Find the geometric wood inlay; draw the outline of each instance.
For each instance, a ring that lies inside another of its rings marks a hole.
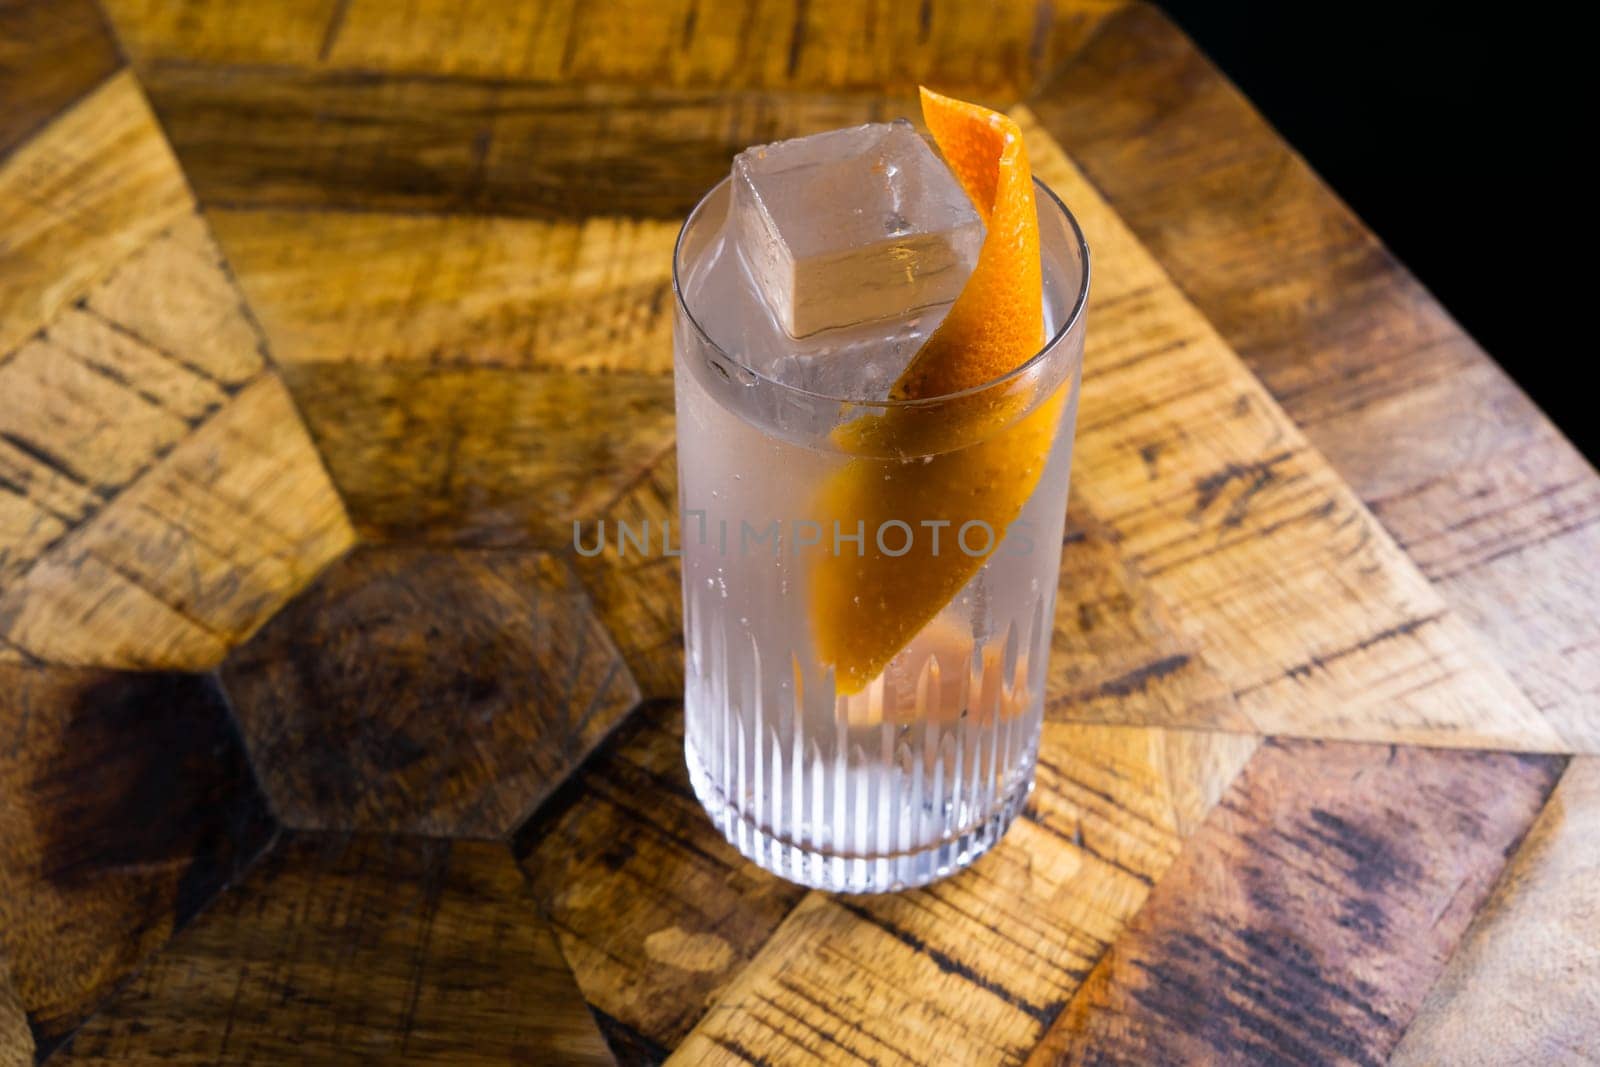
[[[42,1052],[51,1050],[128,974],[232,880],[265,846],[275,830],[225,702],[211,677],[179,674],[133,674],[0,664],[0,807],[0,972],[9,958],[11,981]],[[6,997],[0,992],[0,1049],[4,1048]]]
[[[504,845],[356,836],[288,834],[240,883],[185,931],[72,1040],[65,1062],[116,1065],[188,1062],[215,1064],[323,1063],[488,1064],[520,1063],[597,1064],[613,1062],[547,930],[537,921],[519,874]]]
[[[298,829],[398,830],[468,837],[499,837],[515,827],[638,700],[637,690],[604,629],[593,619],[582,591],[561,560],[537,553],[497,551],[453,552],[375,547],[359,549],[334,566],[224,663],[221,674],[273,807],[285,824]]]
[[[1029,1063],[1131,1062],[1174,1065],[1216,1061],[1260,1063],[1383,1062],[1528,823],[1560,774],[1563,758],[1283,740],[1265,743],[1127,930],[1105,955]]]
[[[1594,761],[1542,753],[1598,751],[1600,477],[1158,10],[1117,0],[884,3],[676,0],[554,4],[223,0],[15,0],[0,6],[0,732],[19,742],[0,751],[0,1063],[67,1050],[89,1062],[602,1061],[610,1048],[625,1061],[1129,1062],[1577,1061],[1594,1046]],[[664,554],[574,551],[572,523],[675,520],[670,257],[680,219],[746,145],[915,111],[917,84],[1015,110],[1035,169],[1080,219],[1095,258],[1078,431],[1035,793],[1004,839],[970,869],[924,889],[871,899],[807,892],[738,858],[695,801],[683,760],[680,567]]]

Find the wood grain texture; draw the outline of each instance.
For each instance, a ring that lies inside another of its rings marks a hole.
[[[1169,607],[1120,553],[1117,533],[1096,519],[1080,499],[1069,501],[1047,684],[1046,717],[1062,721],[1207,727],[1254,734],[1254,725],[1237,707],[1232,688],[1206,660],[1200,626]]]
[[[1277,740],[1266,742],[1210,815],[1124,935],[1100,961],[1029,1063],[1383,1063],[1561,770],[1562,758]]]
[[[369,540],[480,547],[537,547],[563,550],[572,544],[574,520],[591,516],[670,445],[672,429],[671,378],[651,375],[603,375],[401,363],[375,368],[344,363],[286,364],[283,373],[357,530]]]
[[[1260,733],[1559,751],[1564,743],[1487,655],[1378,524],[1026,109],[1017,109],[1036,174],[1070,204],[1097,258],[1074,461],[1088,474],[1074,481],[1075,496],[1116,536],[1121,557],[1161,600],[1180,609],[1203,632],[1206,660],[1229,684],[1240,709]]]
[[[640,1044],[647,1060],[674,1046],[703,1011],[706,999],[736,974],[801,894],[738,860],[701,816],[683,768],[680,714],[673,703],[644,712],[574,781],[558,815],[544,810],[521,838],[533,873],[589,1001],[614,1025],[610,1032]],[[1050,710],[1051,718],[1183,719],[1250,730],[1231,710],[1231,692],[1178,642],[1185,640],[1128,569],[1117,561],[1105,531],[1076,509],[1064,554]],[[677,560],[660,556],[620,555],[613,536],[598,556],[572,558],[587,589],[647,694],[676,697],[682,686],[681,608]],[[1164,774],[1171,812],[1163,824],[1188,834],[1255,744],[1255,739],[1175,730],[1127,733],[1150,746],[1139,755],[1146,774]],[[602,516],[654,529],[676,514],[675,456],[666,454]],[[684,945],[697,947],[693,969],[663,965],[662,956]],[[1066,748],[1087,727],[1061,727]],[[663,790],[679,799],[662,805]]]
[[[120,74],[101,85],[0,165],[7,238],[0,253],[0,333],[0,395],[0,645],[9,656],[73,665],[193,670],[211,667],[351,541],[350,526],[281,384],[265,376],[262,342],[132,76]]]
[[[63,0],[48,2],[9,0],[0,6],[0,99],[6,102],[0,117],[0,159],[70,105],[115,72],[121,64],[115,45],[94,0]]]
[[[548,916],[588,1003],[595,1009],[614,1046],[631,1046],[640,1060],[657,1062],[682,1040],[720,988],[741,970],[806,891],[744,861],[707,820],[692,791],[683,758],[683,711],[677,700],[651,703],[638,710],[516,837],[515,850],[544,913]]]
[[[581,547],[575,544],[569,556],[607,629],[613,634],[645,697],[680,700],[684,690],[684,662],[681,569],[675,556],[626,554],[616,533],[620,522],[637,531],[672,529],[675,545],[682,529],[678,518],[677,457],[674,449],[662,453],[614,500],[582,524]],[[600,542],[601,522],[606,523],[607,536]],[[598,540],[600,552],[592,554]]]
[[[0,749],[0,958],[9,958],[12,982],[41,1052],[51,1050],[123,979],[237,875],[266,844],[275,831],[228,710],[212,678],[194,675],[118,673],[0,665],[0,727],[9,742]]]
[[[161,59],[212,59],[251,64],[315,64],[328,29],[348,6],[338,0],[262,0],[238,3],[189,0],[171,3],[160,0],[107,0],[103,6],[125,52],[139,66]]]
[[[610,1063],[611,1059],[547,930],[534,916],[519,874],[504,845],[316,835],[287,837],[234,889],[180,936],[73,1039],[62,1062],[128,1065],[385,1062],[413,1064]]]
[[[1600,1044],[1600,760],[1585,757],[1572,760],[1551,797],[1417,1015],[1390,1062],[1398,1067],[1435,1064],[1472,1065],[1519,1063],[1555,1065],[1592,1063]]]
[[[674,1062],[884,1063],[891,1064],[1014,1062],[1025,1057],[1178,856],[1183,838],[1257,748],[1255,738],[1150,728],[1046,723],[1036,788],[1023,818],[971,869],[925,889],[873,898],[811,893],[782,924],[753,962],[735,977],[674,1055]]]
[[[36,1047],[27,1020],[25,1009],[11,982],[10,967],[4,947],[0,945],[0,1064],[4,1067],[23,1067],[34,1062]]]
[[[924,81],[969,94],[1012,99],[1071,50],[1119,0],[1078,0],[1062,4],[1009,0],[982,8],[939,0],[916,5],[891,2],[720,0],[523,5],[480,1],[464,9],[445,0],[426,0],[401,6],[363,0],[296,0],[288,4],[210,0],[109,0],[106,6],[135,64],[215,63],[283,66],[540,82],[829,90],[888,87],[908,92]]]
[[[227,279],[224,264],[201,219],[189,213],[115,269],[0,365],[0,390],[9,400],[0,414],[0,532],[0,588],[103,507],[225,404],[228,398],[263,371],[258,339]]]
[[[578,225],[499,218],[414,218],[382,214],[295,215],[280,212],[213,212],[221,239],[359,529],[370,538],[472,545],[568,547],[574,519],[588,519],[665,450],[671,440],[670,260],[676,225],[602,218]],[[328,252],[314,258],[302,254],[307,241]]]
[[[595,620],[571,572],[558,559],[535,553],[497,552],[446,553],[425,550],[365,548],[342,560],[227,660],[220,672],[273,806],[287,826],[305,829],[401,830],[468,837],[496,837],[511,830],[638,701],[638,691],[608,636]]]
[[[915,97],[874,93],[800,94],[758,90],[730,94],[711,90],[484,81],[470,78],[326,72],[312,70],[157,66],[142,73],[144,83],[203,206],[215,207],[491,214],[562,222],[602,215],[680,221],[708,187],[727,174],[731,157],[744,146],[909,113]]]
[[[1180,32],[1152,7],[1135,4],[1104,22],[1095,38],[1034,99],[1032,107],[1122,217],[1435,583],[1446,601],[1490,642],[1517,682],[1571,747],[1600,752],[1600,728],[1591,712],[1600,691],[1600,626],[1591,607],[1600,597],[1600,578],[1588,563],[1600,555],[1600,476]]]
[[[0,232],[7,236],[0,248],[0,365],[10,358],[20,344],[105,273],[174,222],[191,204],[184,179],[131,73],[115,74],[64,112],[47,129],[0,159]]]
[[[607,374],[671,375],[671,315],[671,259],[679,223],[608,217],[580,222],[547,222],[515,218],[213,210],[207,214],[280,364],[409,362],[437,366],[485,366]]]
[[[1593,747],[1600,661],[1589,560],[1600,550],[1600,480],[1161,16],[1119,3],[972,5],[716,0],[605,3],[105,0],[141,82],[117,73],[85,4],[17,8],[42,47],[0,50],[34,65],[0,138],[0,660],[203,667],[250,638],[226,669],[261,775],[292,823],[499,836],[541,808],[505,846],[295,834],[158,956],[72,1046],[93,1062],[540,1061],[605,1054],[537,915],[545,913],[613,1050],[630,1061],[687,1060],[982,1062],[1038,1058],[1377,1062],[1393,1046],[1435,979],[1409,1053],[1424,1063],[1524,990],[1535,999],[1514,1039],[1552,1058],[1593,1038],[1569,1024],[1593,978],[1565,1001],[1538,995],[1541,962],[1585,970],[1590,774],[1579,760],[1453,963],[1443,963],[1557,773],[1553,758],[1259,739],[1263,733],[1540,750]],[[736,859],[694,803],[682,763],[680,618],[675,560],[574,552],[572,522],[663,520],[676,511],[666,316],[675,223],[745,144],[912,111],[917,82],[1002,105],[1055,72],[1024,121],[1035,166],[1083,220],[1097,259],[1083,412],[1037,799],[997,850],[955,880],[891,899],[810,895]],[[262,805],[231,807],[250,780],[235,737],[207,764],[207,730],[86,728],[77,683],[50,681],[47,742],[0,760],[0,1059],[37,1035],[45,1049],[247,856]],[[93,853],[116,869],[38,912],[69,933],[17,952],[10,860],[128,813],[95,797],[135,798],[171,780],[174,815]],[[0,663],[0,709],[11,677],[100,678],[138,690],[169,683]],[[142,98],[146,88],[219,237],[215,245]],[[1547,909],[1574,916],[1576,934],[1518,953]],[[282,611],[359,533],[384,544],[349,555]],[[88,794],[56,784],[102,764],[113,771]],[[1510,659],[1509,680],[1470,635],[1464,616]],[[209,682],[173,706],[221,709]],[[183,773],[146,774],[155,744]],[[1263,374],[1288,416],[1229,347]]]
[[[128,435],[112,407],[94,417],[83,438],[69,441],[58,466],[27,447],[18,448],[29,499],[40,499],[48,533],[30,565],[0,589],[0,637],[32,658],[68,664],[198,669],[213,666],[352,542],[350,524],[280,381],[262,376],[194,428],[177,419],[185,435],[154,449],[132,483],[110,496],[82,485],[68,465],[102,448],[112,464],[128,464],[128,452],[118,453],[109,425]],[[81,372],[69,359],[46,353],[46,380]],[[59,395],[40,403],[61,403],[76,418],[90,417]],[[122,404],[145,404],[162,414],[151,423],[167,427],[165,409],[135,398]],[[5,418],[32,417],[28,409],[8,405]],[[0,376],[31,365],[20,359],[0,368]]]

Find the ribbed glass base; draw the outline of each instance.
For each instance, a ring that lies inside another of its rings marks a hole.
[[[739,852],[759,866],[790,881],[822,890],[852,893],[889,892],[926,885],[969,866],[1001,838],[1025,804],[1033,787],[1033,759],[1031,750],[1015,785],[993,805],[992,812],[960,833],[920,849],[881,855],[844,855],[796,845],[759,828],[736,809],[708,773],[690,737],[685,744],[686,760],[694,792],[718,829]],[[879,803],[894,803],[890,797],[881,797]]]

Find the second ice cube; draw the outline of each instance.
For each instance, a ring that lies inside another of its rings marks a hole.
[[[871,124],[750,148],[734,159],[733,226],[743,259],[776,318],[790,336],[801,337],[826,329],[895,316],[955,299],[975,262],[983,240],[982,224],[956,179],[905,119]]]

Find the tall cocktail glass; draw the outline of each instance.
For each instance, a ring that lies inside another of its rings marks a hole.
[[[725,253],[730,184],[724,180],[701,201],[683,226],[674,257],[676,398],[686,661],[686,755],[695,792],[725,837],[756,864],[804,885],[855,893],[923,885],[971,863],[1003,834],[1031,790],[1043,710],[1082,357],[1089,266],[1087,247],[1071,214],[1043,184],[1035,183],[1043,268],[1044,347],[1025,364],[985,385],[948,396],[873,403],[799,388],[752,369],[755,362],[718,345],[705,327],[722,309],[713,262]],[[850,655],[864,645],[896,649],[886,663]]]

